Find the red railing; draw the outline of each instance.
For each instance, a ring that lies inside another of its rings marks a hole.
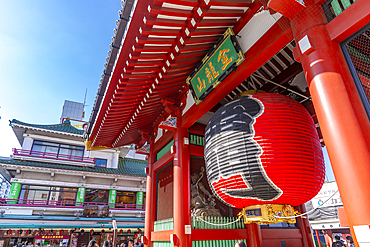
[[[29,156],[34,157],[63,160],[68,161],[81,162],[94,164],[96,159],[96,158],[77,156],[62,154],[46,152],[35,151],[29,150],[19,149],[13,148],[13,155]]]
[[[106,203],[90,202],[63,201],[41,200],[19,199],[0,199],[0,206],[8,206],[12,205],[12,206],[35,207],[50,207],[73,208],[83,208],[86,206],[103,206],[107,205],[110,206],[110,209],[123,210],[136,210],[145,211],[145,205],[137,204]]]

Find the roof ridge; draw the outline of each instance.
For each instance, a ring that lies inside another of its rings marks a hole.
[[[0,157],[0,163],[19,165],[39,167],[43,167],[53,169],[60,169],[67,170],[91,172],[111,174],[124,175],[133,176],[137,176],[142,177],[146,176],[145,172],[140,169],[132,169],[132,167],[129,167],[129,169],[125,169],[121,167],[116,168],[96,167],[98,166],[92,167],[88,167],[68,165],[43,162],[30,161],[10,159],[4,159],[4,157]]]
[[[139,162],[146,163],[147,165],[148,161],[146,160],[132,158],[128,158],[124,157],[124,158],[121,157],[118,159],[123,160],[138,161]]]
[[[61,132],[71,133],[79,135],[83,135],[84,131],[72,126],[70,121],[64,121],[63,123],[53,124],[33,124],[20,121],[16,119],[14,119],[10,121],[10,125],[15,124],[22,125],[26,127],[45,129],[54,131]]]

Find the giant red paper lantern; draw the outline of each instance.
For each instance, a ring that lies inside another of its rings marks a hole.
[[[279,94],[259,93],[240,97],[222,106],[211,118],[206,128],[205,137],[205,156],[208,181],[213,192],[221,201],[235,208],[243,208],[251,205],[266,204],[286,204],[294,206],[302,204],[313,198],[319,191],[324,181],[325,173],[325,166],[321,147],[315,125],[310,115],[302,105],[293,99]]]

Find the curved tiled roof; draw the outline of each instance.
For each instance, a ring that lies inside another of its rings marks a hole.
[[[84,131],[76,128],[72,126],[70,121],[67,119],[61,124],[53,124],[49,125],[39,124],[32,124],[19,121],[19,120],[14,119],[10,121],[11,125],[15,124],[16,125],[20,125],[25,127],[41,129],[58,132],[62,132],[74,134],[79,135],[83,135]]]
[[[143,160],[134,159],[124,158],[125,159],[120,158],[118,165],[118,169],[125,173],[123,174],[128,174],[138,176],[146,176],[145,169],[147,166],[147,161]]]
[[[47,163],[40,162],[26,161],[16,160],[9,158],[0,158],[0,164],[12,164],[24,166],[42,167],[46,168],[55,169],[59,169],[79,171],[92,172],[112,174],[128,175],[135,176],[146,176],[145,171],[146,166],[147,168],[147,161],[143,160],[130,159],[126,158],[120,158],[118,165],[118,169],[99,167],[84,167],[68,165]]]

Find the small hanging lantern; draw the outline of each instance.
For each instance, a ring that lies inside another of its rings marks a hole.
[[[94,234],[94,230],[92,228],[90,231],[90,235],[93,235]]]
[[[121,234],[123,234],[123,230],[121,228],[120,233]]]
[[[60,235],[63,235],[63,232],[65,231],[61,230],[59,232]]]
[[[131,230],[129,228],[127,231],[127,234],[131,234]]]
[[[321,189],[325,176],[325,166],[321,146],[315,126],[311,116],[301,104],[291,98],[279,94],[265,93],[257,93],[237,98],[219,108],[209,121],[205,133],[205,157],[208,182],[213,192],[221,201],[230,206],[243,209],[242,214],[246,223],[251,222],[267,223],[284,222],[292,223],[296,221],[292,218],[286,219],[278,217],[290,217],[296,214],[292,207],[305,203],[314,197]]]

